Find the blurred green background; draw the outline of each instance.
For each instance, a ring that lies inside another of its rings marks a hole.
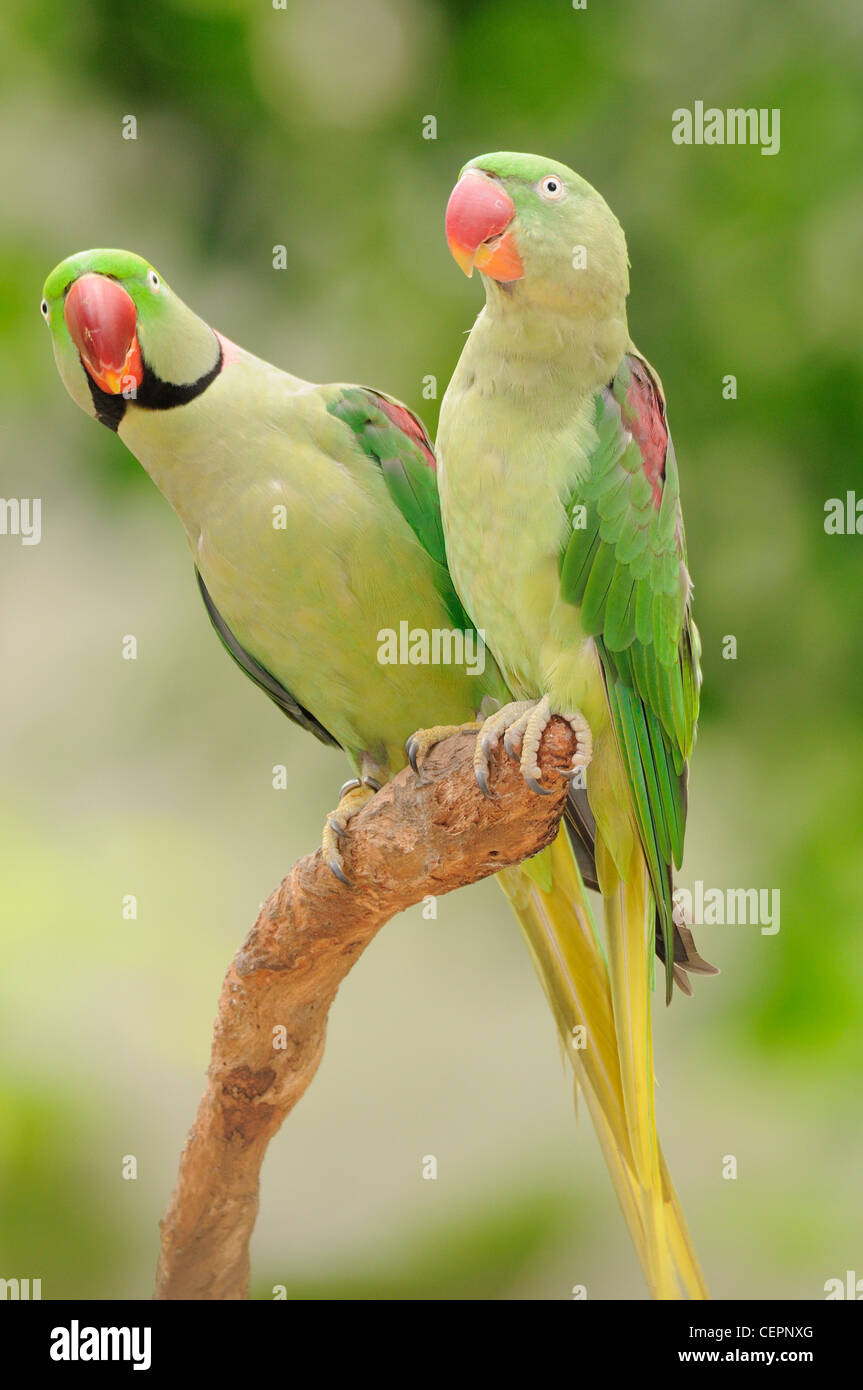
[[[780,888],[782,928],[704,927],[697,941],[724,973],[657,1017],[661,1134],[714,1296],[822,1298],[825,1280],[863,1269],[861,1071],[863,770],[860,624],[863,537],[824,534],[824,501],[862,487],[863,13],[854,1],[753,7],[742,0],[527,4],[527,0],[317,0],[274,9],[269,0],[148,0],[148,5],[6,3],[0,18],[0,495],[43,498],[42,544],[0,536],[2,1006],[0,1010],[0,1277],[41,1277],[44,1297],[149,1297],[157,1252],[157,1227],[201,1088],[220,980],[258,905],[296,858],[314,847],[345,770],[338,757],[292,726],[229,663],[205,620],[180,525],[120,442],[71,405],[57,376],[39,306],[42,279],[60,258],[91,245],[124,246],[148,256],[196,311],[241,344],[307,378],[369,381],[402,397],[435,427],[438,402],[421,397],[424,376],[444,386],[481,298],[448,258],[442,208],[463,160],[488,149],[529,149],[564,159],[602,189],[629,234],[632,335],[663,375],[681,473],[706,679],[683,885]],[[586,1115],[576,1129],[550,1016],[502,897],[490,882],[439,901],[437,922],[415,909],[388,926],[345,983],[332,1014],[326,1057],[314,1085],[269,1151],[253,1252],[254,1296],[339,1297],[566,1299],[582,1283],[591,1297],[642,1298],[645,1292]],[[694,103],[781,108],[781,151],[673,145],[671,112]],[[272,764],[290,766],[290,791],[271,789]],[[438,1181],[421,1179],[423,1155],[437,1155]],[[123,635],[137,635],[138,660],[121,660]],[[122,896],[137,895],[138,920],[123,920]],[[724,374],[737,375],[738,399],[722,399]],[[138,140],[120,138],[126,114],[137,116]],[[738,1179],[722,1179],[724,1156],[737,1157]],[[276,244],[287,246],[287,270],[271,267]],[[122,1179],[127,1154],[138,1158],[138,1180]],[[737,637],[737,660],[721,658],[726,635]]]

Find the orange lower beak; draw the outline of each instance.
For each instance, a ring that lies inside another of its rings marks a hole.
[[[507,282],[522,278],[524,271],[522,262],[517,250],[513,233],[509,232],[481,244],[474,255],[474,266],[484,274],[500,282]]]
[[[140,352],[136,340],[130,348],[122,367],[115,371],[107,367],[99,374],[88,368],[99,386],[109,394],[118,395],[132,386],[140,385],[142,375],[139,371],[140,365]]]
[[[88,373],[96,384],[108,394],[117,395],[137,388],[143,380],[143,365],[137,337],[137,312],[131,296],[115,281],[103,275],[91,273],[82,276],[71,285],[66,296],[64,314],[67,327]]]

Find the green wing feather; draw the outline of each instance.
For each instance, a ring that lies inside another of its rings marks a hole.
[[[603,669],[611,715],[632,792],[635,815],[656,901],[664,948],[669,998],[673,979],[672,866],[681,864],[685,826],[687,762],[695,739],[700,683],[698,634],[690,614],[690,583],[686,563],[677,466],[658,385],[641,359],[628,354],[610,386],[594,397],[596,442],[587,470],[568,506],[574,526],[561,558],[562,597],[580,607],[583,630],[594,638]]]
[[[391,497],[435,564],[434,583],[455,629],[467,631],[472,625],[458,597],[449,574],[441,516],[433,446],[420,420],[401,403],[370,389],[359,387],[343,387],[328,403],[327,409],[351,429],[358,445],[381,469]]]

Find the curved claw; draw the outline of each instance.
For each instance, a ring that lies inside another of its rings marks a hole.
[[[346,887],[350,887],[350,881],[345,874],[339,862],[334,857],[330,857],[327,861],[328,867],[335,877]]]
[[[543,787],[532,777],[526,775],[524,779],[527,786],[535,793],[543,796],[552,794],[553,789],[547,789]]]
[[[418,781],[419,785],[423,786],[428,784],[428,780],[423,776],[421,767],[418,764],[418,757],[420,749],[420,742],[414,734],[406,741],[405,750],[409,765]]]
[[[475,768],[475,779],[478,787],[481,792],[487,799],[494,800],[498,799],[496,795],[489,790],[488,781],[488,768],[485,766]]]
[[[517,762],[520,760],[520,748],[516,749],[514,745],[516,741],[510,738],[510,732],[508,731],[504,738],[504,748],[505,752],[510,759]]]
[[[327,824],[338,839],[341,840],[346,832],[346,827],[335,820],[332,816],[327,816]]]
[[[482,754],[485,759],[489,758],[496,747],[498,742],[498,736],[494,733],[486,733],[480,737],[479,745]]]
[[[417,738],[413,735],[405,742],[405,752],[410,766],[415,775],[419,775],[419,770],[417,765],[418,743]]]

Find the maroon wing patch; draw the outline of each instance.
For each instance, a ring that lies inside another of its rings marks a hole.
[[[436,472],[436,461],[433,446],[420,420],[409,409],[390,400],[373,391],[368,392],[374,397],[376,402],[393,424],[416,443],[432,470]]]
[[[658,509],[661,503],[668,443],[668,435],[663,402],[657,385],[643,361],[630,354],[626,359],[630,372],[630,379],[625,394],[626,423],[643,456],[645,474],[652,487],[654,503]]]

